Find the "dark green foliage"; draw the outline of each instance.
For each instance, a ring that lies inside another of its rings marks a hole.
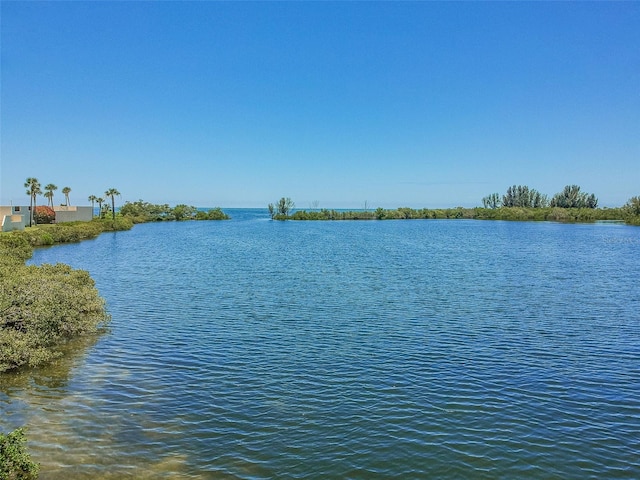
[[[635,216],[640,216],[640,196],[635,196],[631,198],[630,198],[624,207],[628,212],[630,215]]]
[[[119,196],[121,195],[119,191],[115,188],[110,188],[105,192],[105,196],[107,197],[111,197],[112,204],[111,208],[112,212],[112,219],[115,220],[116,211],[115,210],[115,196]]]
[[[272,219],[282,220],[286,220],[290,215],[295,207],[295,204],[291,198],[287,197],[283,197],[275,204],[269,204],[268,207],[269,212]]]
[[[527,221],[593,222],[599,220],[624,220],[630,217],[624,208],[610,209],[595,209],[583,208],[579,209],[515,207],[485,208],[464,208],[460,207],[447,209],[414,209],[403,207],[396,209],[388,209],[378,208],[374,211],[341,211],[324,209],[310,212],[303,210],[296,211],[293,215],[280,219],[303,220],[386,220],[409,219],[470,219],[493,220]]]
[[[497,208],[498,206],[511,207],[540,208],[545,208],[548,204],[547,197],[534,189],[529,189],[529,187],[525,185],[513,185],[507,189],[506,193],[502,198],[501,206],[495,202],[495,206],[490,208]],[[497,194],[493,194],[488,197],[490,198]]]
[[[197,210],[194,206],[188,206],[184,204],[179,204],[174,207],[172,211],[173,219],[178,221],[183,220],[188,220],[194,218],[196,214]]]
[[[134,202],[126,202],[121,208],[119,213],[124,217],[129,218],[135,223],[142,223],[159,221],[188,220],[225,220],[230,218],[218,207],[217,207],[206,212],[198,211],[196,207],[183,204],[179,204],[172,208],[167,204],[156,205],[142,200]]]
[[[34,218],[33,214],[36,206],[37,196],[42,194],[40,182],[34,177],[28,177],[25,182],[23,186],[27,188],[26,194],[30,197],[30,221],[29,226],[33,225]]]
[[[514,186],[509,188],[501,201],[496,193],[482,199],[486,207],[466,208],[460,207],[444,209],[415,209],[404,207],[393,209],[358,210],[354,211],[321,209],[312,211],[300,210],[293,213],[282,213],[282,206],[286,212],[286,204],[294,205],[291,200],[283,197],[277,205],[269,204],[269,211],[272,218],[278,220],[380,220],[403,219],[466,219],[530,221],[589,222],[604,220],[619,220],[635,225],[640,224],[640,214],[634,213],[640,211],[640,197],[632,197],[623,208],[608,208],[598,209],[592,206],[598,201],[585,193],[587,201],[582,207],[565,208],[548,206],[547,197],[525,186]],[[525,203],[531,206],[497,206],[503,202],[511,203]]]
[[[575,185],[568,185],[564,187],[563,191],[555,194],[550,203],[550,207],[571,208],[588,208],[593,209],[597,208],[598,201],[594,194],[590,194],[581,191],[579,186]]]
[[[494,193],[482,198],[483,208],[497,209],[503,207],[542,208],[550,207],[569,208],[588,208],[593,209],[597,208],[598,201],[594,194],[589,194],[580,191],[580,187],[576,185],[569,185],[564,188],[563,192],[557,193],[549,203],[547,196],[525,185],[513,185],[507,189],[506,194],[500,199],[498,194]]]
[[[626,214],[626,223],[634,225],[640,225],[640,196],[634,196],[628,200],[623,209]]]
[[[205,211],[197,211],[195,216],[196,220],[228,220],[230,217],[226,214],[218,207]]]
[[[171,209],[168,204],[153,204],[141,200],[134,202],[127,201],[120,209],[119,213],[124,216],[132,219],[134,223],[139,223],[160,221],[169,219]]]
[[[26,449],[26,440],[23,429],[19,428],[7,434],[0,433],[0,480],[29,480],[38,479],[39,465],[32,461],[29,454]]]
[[[293,202],[291,198],[288,197],[284,198],[284,197],[279,200],[278,205],[278,213],[286,216],[290,214],[295,207],[295,203]]]
[[[498,208],[502,205],[502,201],[498,193],[492,193],[482,199],[483,207],[486,208],[491,208],[493,209]]]

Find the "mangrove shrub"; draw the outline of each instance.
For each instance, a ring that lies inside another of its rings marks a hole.
[[[27,266],[23,263],[31,256],[33,246],[91,238],[103,231],[132,225],[109,220],[90,222],[80,222],[76,224],[44,225],[19,231],[0,234],[0,372],[23,366],[36,366],[47,362],[59,356],[61,347],[69,340],[80,335],[98,332],[109,320],[105,305],[88,273],[63,264],[35,266]]]
[[[0,433],[0,480],[30,480],[38,478],[39,465],[32,461],[29,454],[26,449],[26,440],[23,429],[17,429],[7,434]]]

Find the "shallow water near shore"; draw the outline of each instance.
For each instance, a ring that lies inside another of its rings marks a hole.
[[[94,240],[36,250],[32,264],[63,262],[91,272],[113,318],[108,334],[71,344],[68,355],[48,367],[0,376],[0,431],[27,424],[30,452],[41,465],[41,479],[122,478],[629,478],[640,476],[640,228],[613,224],[567,224],[456,220],[309,222],[273,222],[263,210],[229,210],[231,221],[142,224],[127,232],[106,233]]]

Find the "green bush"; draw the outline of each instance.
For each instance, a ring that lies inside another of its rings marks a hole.
[[[96,332],[110,320],[103,301],[87,271],[75,270],[65,264],[45,265],[40,266],[8,265],[0,265],[0,310],[2,314],[0,321],[0,372],[27,365],[34,366],[47,362],[60,355],[60,346],[70,339],[80,335]]]
[[[0,480],[29,480],[38,479],[39,465],[32,461],[29,454],[26,449],[26,440],[23,429],[19,428],[7,434],[0,433]]]
[[[75,270],[64,264],[35,266],[25,266],[24,261],[31,257],[33,247],[62,242],[73,242],[94,237],[104,230],[131,228],[131,221],[116,218],[116,220],[103,220],[53,225],[42,225],[19,231],[0,234],[0,372],[23,366],[36,366],[47,362],[61,355],[61,349],[68,340],[86,334],[98,332],[109,320],[105,305],[88,273],[82,270]]]
[[[126,202],[121,208],[119,212],[122,217],[130,220],[134,223],[141,223],[161,221],[171,221],[190,220],[194,219],[199,220],[225,220],[230,218],[218,207],[207,211],[200,211],[195,208],[197,207],[180,204],[172,208],[167,204],[153,204],[141,200],[134,202]]]
[[[460,207],[445,209],[415,209],[404,207],[393,209],[378,208],[370,211],[340,211],[323,209],[319,211],[311,211],[299,210],[290,215],[275,214],[271,217],[276,220],[383,220],[406,219],[471,219],[521,221],[593,222],[600,220],[623,220],[630,224],[640,224],[640,218],[631,214],[633,208],[628,205],[623,208],[588,208],[532,207],[466,208]]]
[[[211,209],[207,212],[206,213],[206,220],[228,220],[230,217],[225,213],[218,207]]]
[[[12,264],[17,263],[21,265],[32,256],[32,248],[27,239],[21,232],[13,232],[10,234],[0,234],[0,265],[5,264]]]

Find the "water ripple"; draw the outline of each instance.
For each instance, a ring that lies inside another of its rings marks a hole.
[[[294,223],[266,222],[248,217],[222,223],[139,224],[131,232],[103,235],[93,242],[38,251],[33,261],[62,261],[92,272],[114,318],[110,334],[49,369],[3,377],[0,392],[1,428],[28,423],[32,451],[42,466],[42,478],[461,478],[640,478],[640,380],[639,257],[628,242],[597,242],[606,227],[608,237],[637,235],[637,229],[617,226],[536,224],[499,222],[446,222]]]

